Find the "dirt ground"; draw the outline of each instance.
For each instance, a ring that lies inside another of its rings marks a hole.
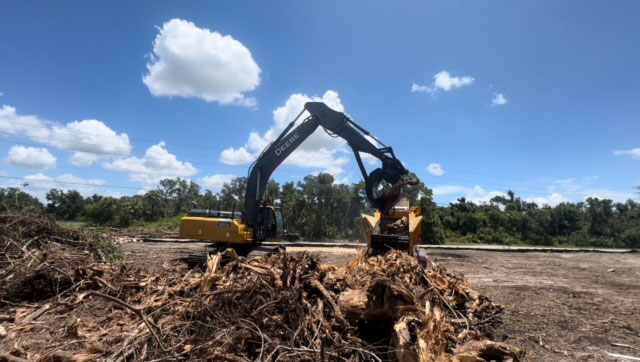
[[[533,361],[593,361],[614,360],[606,352],[635,356],[640,356],[640,254],[566,253],[514,253],[467,251],[451,252],[431,252],[432,256],[452,270],[462,272],[478,289],[506,307],[504,322],[501,332],[506,341],[527,350],[528,357]],[[628,347],[616,346],[612,344],[628,345]]]
[[[640,254],[577,253],[501,252],[469,250],[430,250],[429,260],[444,264],[448,269],[463,273],[479,291],[486,294],[496,302],[505,305],[504,325],[498,330],[497,338],[526,350],[528,361],[616,361],[607,352],[637,357],[640,356]],[[172,243],[130,243],[122,245],[125,258],[135,262],[157,264],[204,252],[205,243],[182,244]],[[290,247],[288,251],[294,253],[305,251],[320,258],[322,264],[347,265],[356,250],[351,248]]]

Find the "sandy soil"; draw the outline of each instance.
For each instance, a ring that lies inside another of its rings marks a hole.
[[[608,356],[607,352],[640,357],[640,254],[572,253],[536,253],[494,252],[470,250],[452,251],[432,251],[429,255],[431,261],[442,263],[451,270],[463,273],[478,290],[506,307],[503,326],[498,331],[497,337],[526,350],[528,361],[613,361],[617,359]],[[144,263],[161,263],[204,251],[204,243],[183,244],[169,243],[132,243],[122,245],[126,259]],[[287,250],[295,253],[305,251],[320,258],[323,264],[346,265],[351,259],[356,250],[347,248],[292,247]]]

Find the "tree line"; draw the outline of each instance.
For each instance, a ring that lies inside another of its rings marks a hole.
[[[434,203],[431,189],[422,184],[405,187],[404,193],[412,205],[421,206],[423,210],[423,243],[439,244],[445,241],[502,244],[563,245],[640,248],[640,203],[630,200],[623,203],[607,199],[589,198],[582,202],[565,202],[552,207],[523,200],[510,190],[505,196],[496,196],[487,203],[477,204],[462,197],[446,206],[438,206]],[[94,195],[85,198],[76,190],[51,189],[46,195],[47,205],[18,188],[0,188],[0,209],[42,210],[53,215],[60,220],[76,220],[98,225],[121,227],[153,222],[183,215],[192,208],[206,208],[224,210],[242,210],[247,179],[239,176],[223,186],[219,192],[203,191],[197,183],[180,178],[161,180],[157,188],[140,195],[116,197]],[[287,229],[308,239],[360,239],[363,235],[361,213],[372,213],[365,196],[364,181],[348,185],[335,183],[331,174],[321,173],[304,177],[303,181],[280,184],[272,180],[267,184],[266,203],[282,207]]]

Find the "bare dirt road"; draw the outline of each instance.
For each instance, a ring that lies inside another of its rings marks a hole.
[[[640,254],[572,253],[546,253],[530,252],[526,253],[464,250],[430,250],[430,261],[441,263],[451,270],[463,273],[479,291],[486,294],[496,302],[505,305],[504,322],[496,337],[526,350],[528,361],[625,361],[609,356],[607,352],[636,357],[640,357]],[[160,263],[204,251],[204,244],[154,243],[130,243],[122,245],[126,259],[142,263]],[[305,251],[320,258],[321,263],[343,265],[350,261],[355,250],[347,248],[289,247],[288,252],[295,253]]]

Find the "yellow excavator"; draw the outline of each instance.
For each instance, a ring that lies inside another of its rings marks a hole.
[[[280,208],[266,204],[263,200],[268,180],[277,167],[320,126],[332,136],[344,138],[351,148],[364,179],[366,196],[375,211],[374,215],[362,215],[369,253],[374,254],[390,248],[404,250],[412,254],[420,240],[422,214],[420,208],[412,207],[401,196],[402,186],[418,184],[417,179],[408,176],[409,172],[395,156],[392,148],[386,146],[367,131],[343,113],[333,110],[321,102],[307,102],[301,112],[283,131],[278,138],[266,147],[250,168],[245,195],[244,211],[227,211],[204,209],[193,209],[181,221],[179,238],[195,240],[209,241],[219,248],[251,249],[259,246],[264,241],[279,241],[295,239],[295,236],[287,233],[283,214]],[[375,157],[381,161],[381,166],[368,174],[363,164],[360,153],[366,153]],[[378,147],[368,140],[365,135],[374,140],[383,147]],[[294,128],[296,122],[304,113],[306,117]],[[384,183],[392,186],[387,188],[382,187]]]

